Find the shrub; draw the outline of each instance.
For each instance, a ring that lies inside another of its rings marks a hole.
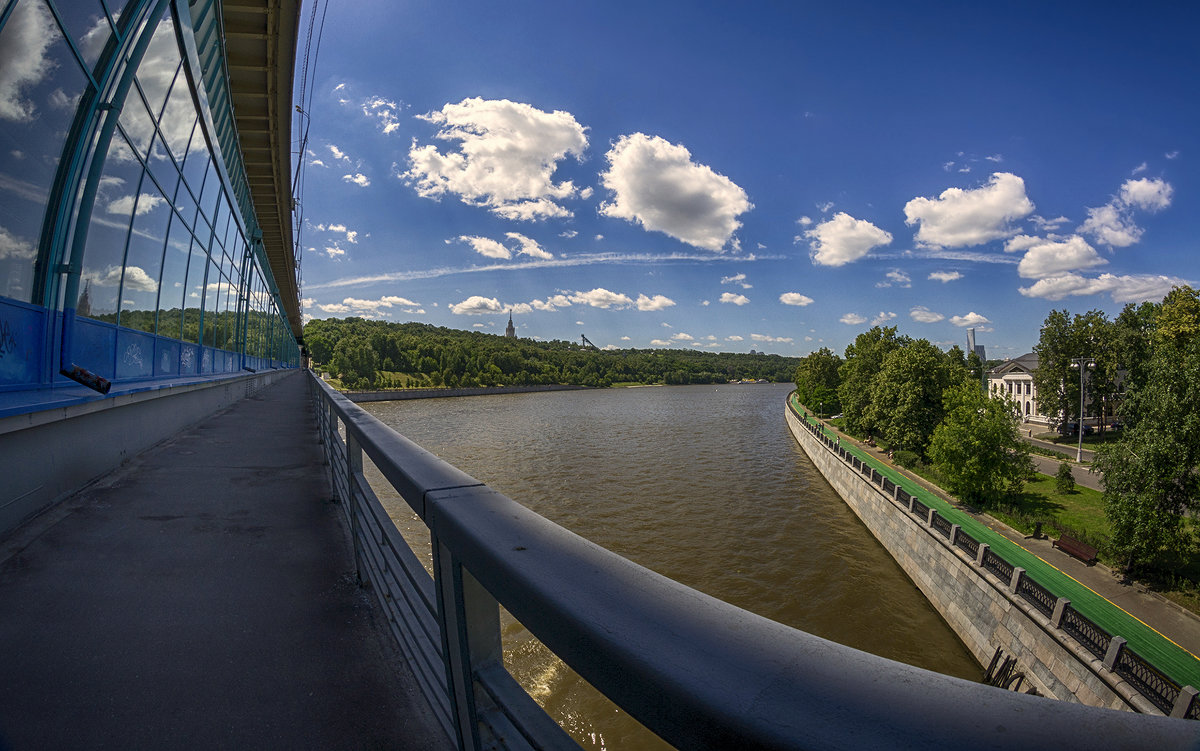
[[[893,458],[897,464],[908,469],[913,469],[920,463],[920,457],[916,452],[905,450],[899,450],[894,453]]]
[[[1063,460],[1060,464],[1056,474],[1056,490],[1060,493],[1066,494],[1075,492],[1075,480],[1072,473],[1072,468],[1069,462]]]

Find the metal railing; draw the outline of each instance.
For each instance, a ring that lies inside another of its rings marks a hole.
[[[1189,748],[1196,744],[1196,724],[1096,708],[1001,690],[887,660],[782,625],[717,600],[635,564],[548,521],[407,440],[315,378],[309,381],[334,488],[349,520],[360,579],[370,583],[435,713],[460,748],[579,748],[503,667],[499,612],[501,605],[554,653],[602,693],[668,743],[687,749],[892,747],[896,746],[1006,748],[1039,746],[1049,736],[1079,747],[1145,746],[1160,749]],[[364,454],[429,529],[434,557],[432,579],[418,562],[363,477]]]
[[[1185,691],[1180,684],[1164,674],[1121,641],[1120,650],[1110,657],[1106,654],[1112,639],[1111,635],[1067,603],[1063,609],[1061,620],[1051,625],[1080,643],[1088,651],[1105,662],[1105,667],[1124,679],[1148,701],[1165,714],[1192,719],[1200,719],[1200,703],[1194,691]],[[888,482],[892,489],[885,494],[910,510],[913,515],[952,544],[965,552],[984,570],[990,573],[1022,599],[1048,619],[1053,619],[1058,598],[1047,588],[1033,578],[1023,569],[1019,569],[988,546],[979,557],[980,543],[959,528],[953,535],[951,522],[896,484]],[[852,454],[846,454],[844,447],[837,453],[874,484],[887,488],[880,480],[883,476],[869,463]],[[800,419],[803,426],[813,434],[827,440],[820,427],[795,410],[789,399],[789,407]]]

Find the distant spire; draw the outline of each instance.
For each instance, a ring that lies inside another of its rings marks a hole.
[[[510,307],[510,314],[508,323],[505,332],[505,338],[515,338],[515,328],[512,317],[512,310]]]

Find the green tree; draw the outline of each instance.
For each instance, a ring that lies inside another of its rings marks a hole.
[[[860,435],[869,435],[876,429],[872,406],[872,389],[875,377],[881,368],[887,354],[901,345],[901,340],[896,337],[897,327],[875,327],[858,335],[853,343],[847,346],[844,361],[839,371],[840,379],[838,393],[847,431]]]
[[[833,414],[841,410],[838,398],[838,388],[840,384],[839,370],[842,364],[841,359],[828,348],[822,348],[801,359],[800,364],[796,367],[794,379],[800,401],[813,409],[822,409],[825,414]]]
[[[1018,422],[1011,404],[1005,399],[985,394],[973,380],[963,379],[948,388],[944,394],[945,420],[934,430],[927,452],[934,467],[945,480],[946,489],[965,501],[986,505],[997,502],[1005,493],[1019,492],[1025,480],[1033,471],[1027,445],[1019,439]]]
[[[923,339],[904,341],[885,356],[881,367],[875,377],[870,392],[874,425],[878,433],[892,449],[909,451],[924,456],[933,432],[942,421],[944,414],[943,394],[953,381],[964,379],[966,371],[934,345]]]
[[[1156,317],[1144,384],[1132,387],[1120,411],[1130,425],[1120,442],[1103,446],[1097,451],[1095,465],[1103,474],[1105,511],[1112,528],[1112,544],[1131,570],[1165,564],[1173,557],[1190,554],[1196,548],[1195,526],[1184,521],[1185,515],[1200,508],[1200,297],[1189,287],[1176,288],[1165,297]]]
[[[1066,310],[1051,311],[1041,329],[1039,341],[1033,350],[1039,359],[1037,370],[1034,374],[1034,384],[1037,391],[1040,411],[1056,425],[1079,419],[1080,413],[1080,372],[1071,365],[1075,358],[1088,357],[1098,366],[1085,372],[1085,414],[1097,415],[1100,397],[1116,399],[1118,366],[1112,326],[1102,311],[1094,310],[1071,318]]]
[[[370,385],[374,380],[378,366],[378,356],[372,348],[367,340],[360,336],[354,335],[342,338],[335,347],[330,367],[350,388]]]

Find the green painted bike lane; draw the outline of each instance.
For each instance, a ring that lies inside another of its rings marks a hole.
[[[1066,597],[1073,608],[1113,635],[1118,635],[1126,639],[1127,645],[1162,672],[1183,686],[1200,687],[1200,660],[1145,623],[1030,551],[988,527],[913,481],[910,477],[888,466],[850,443],[841,446],[954,524],[1014,566],[1025,569],[1027,574],[1057,597]],[[820,427],[824,435],[834,439],[837,435],[822,423],[811,417],[793,394],[788,398],[795,412],[808,422]]]

